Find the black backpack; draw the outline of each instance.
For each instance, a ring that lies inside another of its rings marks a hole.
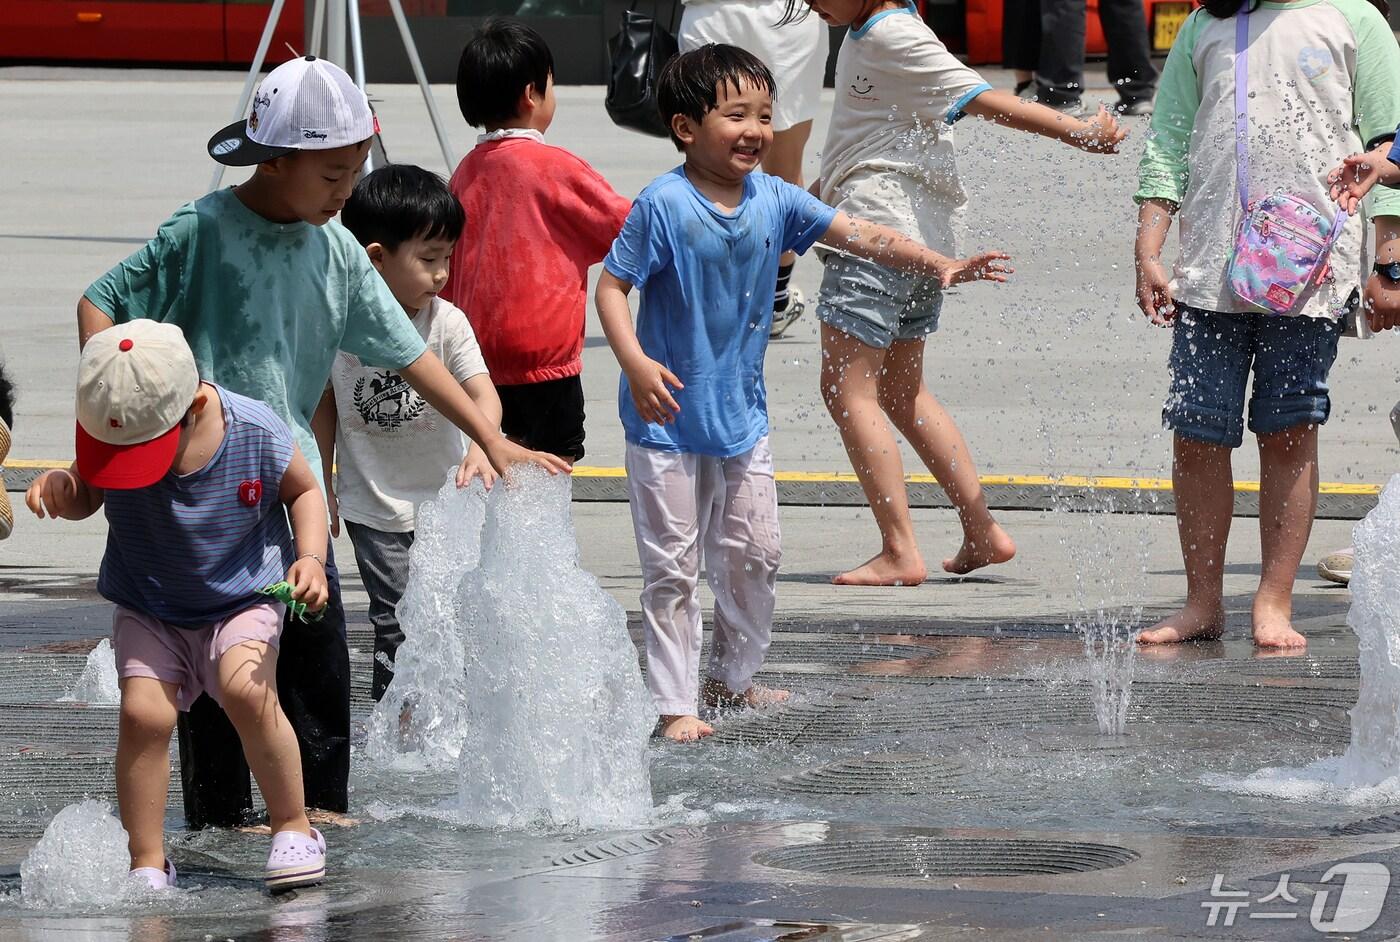
[[[605,107],[610,117],[618,126],[655,136],[668,137],[669,130],[661,116],[657,100],[657,80],[663,68],[678,52],[678,43],[673,33],[675,14],[681,3],[677,0],[671,6],[670,29],[661,24],[655,16],[642,13],[630,8],[624,12],[619,30],[609,41],[610,66]]]

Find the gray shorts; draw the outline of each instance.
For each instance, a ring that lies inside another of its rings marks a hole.
[[[937,329],[943,296],[941,285],[936,279],[904,273],[861,258],[832,253],[824,259],[825,268],[816,313],[820,320],[870,346],[883,349],[900,340],[918,340]]]

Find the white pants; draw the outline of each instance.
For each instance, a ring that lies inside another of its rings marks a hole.
[[[724,459],[689,453],[673,453],[627,444],[625,460],[628,490],[643,578],[641,604],[645,628],[649,688],[661,715],[693,715],[697,713],[702,626],[698,587],[702,556],[707,580],[715,596],[714,631],[707,674],[738,694],[748,689],[768,650],[781,550],[772,456],[765,436],[750,452]]]
[[[778,27],[785,10],[785,0],[708,0],[686,3],[680,25],[678,39],[681,51],[689,51],[709,43],[734,45],[756,55],[771,71],[777,85],[773,103],[772,127],[774,131],[783,131],[817,116],[825,76],[830,30],[814,12],[801,20]]]

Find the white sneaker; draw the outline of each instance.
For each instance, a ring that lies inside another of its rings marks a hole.
[[[177,874],[173,864],[167,859],[163,870],[159,868],[151,867],[136,868],[129,871],[129,876],[146,882],[151,889],[156,890],[171,888],[175,887]]]
[[[282,831],[274,834],[272,846],[264,873],[264,884],[270,892],[277,893],[321,883],[325,879],[326,867],[326,842],[318,829],[312,828],[310,836],[296,831]]]
[[[782,337],[790,326],[800,318],[805,310],[805,297],[798,288],[790,288],[788,304],[782,311],[774,313],[770,335],[770,339],[778,339]]]
[[[1317,571],[1320,578],[1342,585],[1349,585],[1354,563],[1354,549],[1350,547],[1327,554],[1317,563]]]

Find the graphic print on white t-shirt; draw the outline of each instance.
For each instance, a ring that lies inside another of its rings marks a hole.
[[[366,425],[374,424],[379,431],[392,432],[422,416],[427,408],[427,404],[398,373],[392,370],[382,370],[358,377],[353,385],[352,400],[356,410]],[[355,360],[347,354],[341,354],[351,360]]]

